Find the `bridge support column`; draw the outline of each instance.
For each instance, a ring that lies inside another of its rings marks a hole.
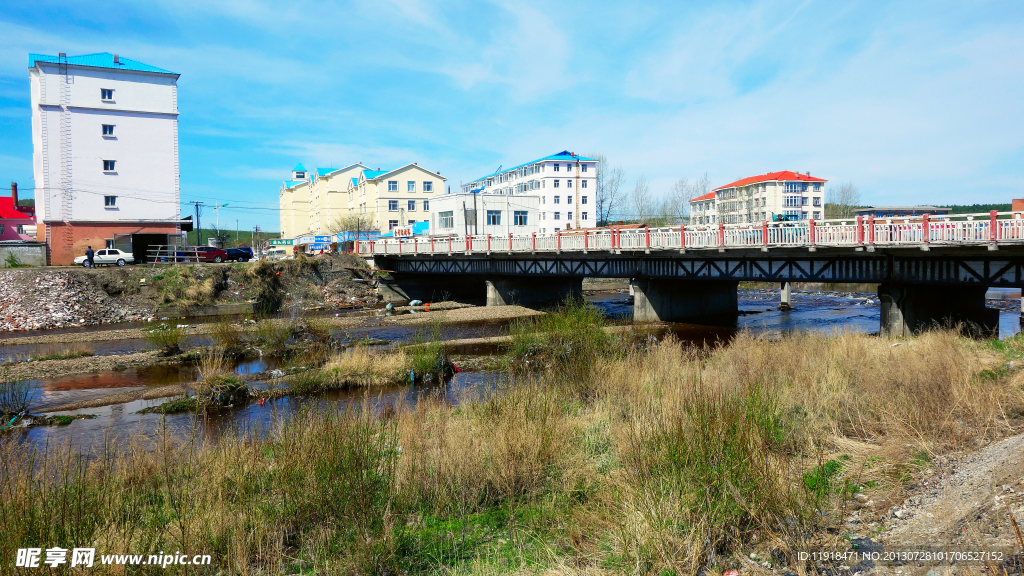
[[[791,282],[782,282],[781,287],[781,293],[779,309],[783,311],[788,311],[792,310],[791,301]]]
[[[526,307],[557,303],[569,296],[577,297],[582,295],[582,277],[576,278],[552,277],[535,277],[519,276],[490,278],[486,280],[486,306],[519,305]]]
[[[985,307],[986,286],[976,286],[890,284],[880,284],[878,291],[881,309],[880,320],[880,331],[883,335],[896,336],[907,336],[935,326],[944,327],[962,324],[966,332],[977,337],[989,337],[998,335],[999,321],[999,311]]]
[[[729,317],[735,318],[738,314],[737,281],[718,280],[635,279],[633,283],[634,301],[634,322],[678,322]]]
[[[392,274],[392,280],[379,280],[378,285],[378,291],[386,302],[398,304],[404,304],[412,300],[421,300],[425,302],[436,302],[444,300],[473,300],[478,301],[484,298],[486,292],[483,278],[478,276],[449,274],[418,274],[398,275]]]

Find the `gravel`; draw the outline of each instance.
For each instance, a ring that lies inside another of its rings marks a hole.
[[[72,271],[51,271],[27,273],[23,271],[0,271],[0,331],[16,331],[59,328],[145,320],[151,316],[148,309],[112,298],[101,289],[81,279]]]

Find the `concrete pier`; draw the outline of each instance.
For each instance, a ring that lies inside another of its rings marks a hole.
[[[792,310],[791,299],[791,282],[782,282],[781,287],[780,302],[779,309],[783,311],[788,311]]]
[[[738,314],[737,281],[724,280],[635,279],[633,283],[634,301],[634,322],[686,322],[709,319],[735,318]]]
[[[401,304],[417,299],[426,302],[436,302],[446,300],[465,300],[478,301],[483,299],[486,293],[486,289],[483,277],[470,275],[418,274],[393,275],[391,280],[379,279],[377,287],[385,302]]]
[[[551,304],[555,304],[571,296],[578,297],[582,295],[583,277],[540,277],[520,276],[518,277],[491,277],[486,280],[486,306],[518,305],[527,307]]]
[[[998,335],[999,321],[999,310],[986,308],[985,294],[988,289],[984,286],[921,284],[883,284],[879,286],[878,294],[880,301],[880,330],[883,335],[907,336],[932,327],[948,327],[961,324],[966,333],[979,337],[989,337]]]

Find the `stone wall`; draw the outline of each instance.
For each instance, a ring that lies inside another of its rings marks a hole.
[[[9,255],[13,254],[21,264],[32,266],[46,266],[46,244],[42,242],[25,242],[23,243],[0,244],[0,267],[7,267]]]

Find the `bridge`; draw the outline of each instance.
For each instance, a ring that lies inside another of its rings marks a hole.
[[[779,282],[784,306],[788,304],[790,282],[877,283],[881,308],[881,332],[903,336],[937,323],[962,322],[983,333],[998,331],[998,311],[985,306],[985,291],[990,287],[1024,287],[1024,220],[1019,213],[993,213],[882,219],[869,218],[778,223],[691,225],[663,228],[619,228],[564,231],[546,235],[473,235],[380,240],[357,244],[357,251],[391,273],[392,280],[381,287],[388,301],[486,297],[487,305],[520,304],[528,306],[549,303],[582,291],[583,277],[632,279],[635,321],[696,321],[738,314],[737,284],[741,281]]]

